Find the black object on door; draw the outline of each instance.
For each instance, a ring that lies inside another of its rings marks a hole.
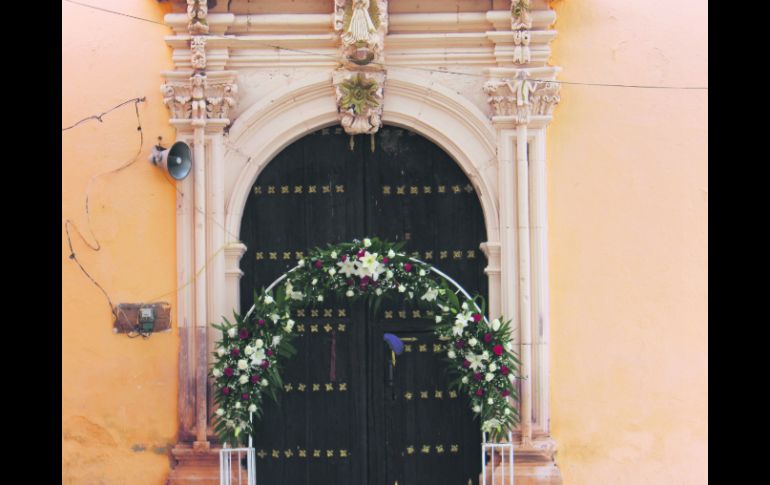
[[[400,301],[385,302],[376,316],[368,313],[363,305],[329,299],[295,314],[298,352],[283,373],[285,386],[280,405],[267,404],[264,417],[255,429],[258,483],[290,485],[387,485],[476,484],[481,469],[479,421],[473,419],[466,398],[449,389],[444,360],[446,350],[433,334],[434,315]],[[485,260],[478,247],[485,238],[484,218],[477,195],[463,172],[449,156],[430,141],[407,130],[385,126],[373,139],[358,135],[351,151],[350,138],[338,126],[319,130],[287,146],[261,173],[246,204],[240,238],[248,249],[242,260],[241,309],[251,307],[254,289],[263,288],[297,263],[307,248],[369,236],[406,242],[404,250],[448,273],[470,292],[487,295]],[[396,334],[406,343],[404,354],[395,358],[382,339],[385,332]]]

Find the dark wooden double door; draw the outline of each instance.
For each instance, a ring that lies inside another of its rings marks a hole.
[[[376,316],[369,313],[363,305],[329,299],[295,315],[298,355],[284,367],[285,388],[279,405],[269,404],[255,434],[258,483],[265,485],[464,485],[477,483],[481,465],[479,422],[473,419],[466,399],[449,389],[444,359],[446,350],[433,335],[434,317],[427,311],[396,300],[384,303]],[[242,221],[241,240],[249,247],[242,260],[241,308],[251,307],[254,289],[265,287],[295,264],[308,248],[370,236],[406,242],[405,250],[443,270],[471,292],[486,294],[485,259],[478,248],[486,234],[479,201],[466,176],[449,156],[431,142],[407,130],[384,126],[374,138],[358,135],[351,150],[350,139],[340,128],[332,127],[310,134],[287,147],[272,161],[255,182]],[[407,344],[404,353],[395,359],[382,339],[385,332],[397,334]]]

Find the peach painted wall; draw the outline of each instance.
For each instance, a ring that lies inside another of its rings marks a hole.
[[[175,442],[176,425],[178,336],[174,320],[174,332],[133,339],[111,333],[112,316],[105,298],[70,259],[64,232],[64,219],[72,218],[88,237],[84,205],[86,187],[91,176],[119,167],[135,156],[139,141],[134,110],[132,104],[106,115],[103,123],[91,120],[62,134],[62,479],[64,484],[164,484],[170,464],[167,448]],[[162,38],[169,33],[165,26],[120,17],[62,2],[62,127],[135,97],[146,96],[148,102],[138,105],[146,140],[139,161],[123,171],[96,179],[92,184],[90,205],[92,228],[103,248],[98,252],[91,251],[73,234],[74,249],[83,264],[116,303],[145,301],[175,289],[175,190],[147,160],[149,149],[160,134],[170,141],[173,135],[159,89],[161,71],[172,67],[169,51]],[[99,6],[161,21],[167,7],[152,1],[99,0]],[[175,307],[174,291],[163,298]]]
[[[649,90],[564,85],[549,133],[548,152],[549,226],[552,328],[552,431],[559,447],[557,459],[567,485],[610,484],[668,484],[699,485],[707,483],[707,255],[708,172],[707,167],[707,91]],[[562,0],[553,3],[558,19],[552,64],[562,66],[561,80],[632,84],[707,85],[707,8],[705,0],[592,0],[588,1]]]

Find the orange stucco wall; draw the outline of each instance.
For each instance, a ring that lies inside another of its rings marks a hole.
[[[567,484],[706,484],[707,437],[707,92],[631,89],[564,85],[549,133],[548,158],[549,249],[551,261],[552,369],[552,430],[559,447],[557,460]],[[164,26],[109,15],[65,2],[62,6],[63,127],[135,96],[148,97],[139,107],[146,141],[138,162],[123,171],[96,179],[91,187],[91,225],[103,248],[94,253],[75,235],[73,241],[79,259],[116,302],[142,302],[158,297],[172,304],[173,332],[135,339],[111,333],[112,318],[103,295],[69,259],[63,220],[72,218],[89,238],[84,208],[86,186],[93,175],[118,167],[133,157],[139,144],[132,105],[63,133],[62,188],[62,475],[64,483],[163,484],[169,471],[168,447],[175,441],[176,424],[178,335],[176,331],[174,189],[146,159],[158,135],[174,140],[159,90],[161,71],[172,67]],[[558,17],[552,64],[563,66],[562,80],[638,84],[705,85],[707,78],[706,4],[701,0],[583,0],[553,1]],[[100,6],[160,21],[170,6],[152,1],[101,0]]]
[[[63,228],[65,219],[72,219],[90,240],[84,209],[86,187],[91,176],[113,169],[129,161],[137,151],[139,140],[133,106],[126,106],[105,116],[103,124],[92,120],[62,134],[62,482],[68,484],[164,484],[170,464],[167,449],[175,440],[176,426],[178,334],[174,332],[133,339],[111,333],[112,317],[104,297],[68,257],[69,253]],[[170,53],[162,40],[169,30],[162,26],[98,12],[65,2],[62,6],[62,127],[107,109],[133,97],[146,96],[148,102],[138,105],[146,140],[139,160],[123,171],[95,179],[90,192],[91,226],[103,249],[92,252],[75,234],[72,241],[80,261],[116,303],[145,301],[175,289],[175,190],[147,160],[149,149],[160,134],[170,141],[173,136],[159,90],[160,71],[171,68]],[[165,6],[154,1],[125,2],[115,0],[98,2],[99,6],[161,21]],[[173,291],[162,299],[176,306]]]
[[[564,85],[549,133],[548,190],[552,328],[552,430],[559,447],[558,461],[567,485],[604,483],[701,485],[707,483],[707,217],[708,201],[707,158],[707,93],[703,91],[648,90]],[[583,1],[565,0],[553,3],[558,16],[552,63],[563,67],[562,80],[632,84],[707,85],[707,9],[705,0],[597,0]]]

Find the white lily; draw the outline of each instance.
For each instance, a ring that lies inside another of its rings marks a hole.
[[[482,361],[482,356],[474,353],[468,352],[465,357],[470,363],[469,367],[475,371],[481,370],[485,367]]]
[[[348,260],[337,262],[337,264],[340,268],[340,272],[345,274],[345,276],[349,278],[352,274],[353,275],[357,274],[357,268],[355,262],[350,259],[346,259]]]

